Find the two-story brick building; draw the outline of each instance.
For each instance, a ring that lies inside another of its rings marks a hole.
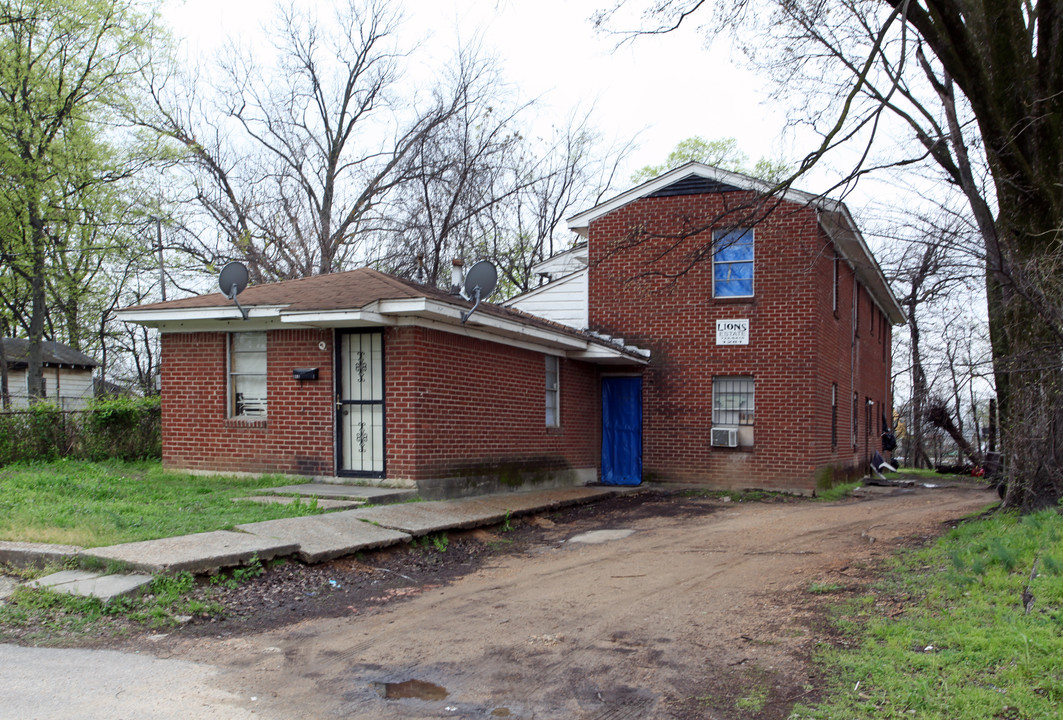
[[[643,478],[808,492],[864,470],[889,412],[890,328],[904,316],[844,205],[792,190],[771,196],[758,180],[690,163],[573,217],[569,224],[586,242],[539,265],[549,283],[502,306],[485,303],[463,320],[472,303],[458,296],[367,269],[252,287],[239,296],[248,319],[221,293],[126,309],[120,317],[162,330],[163,457],[169,467],[209,471],[281,472],[335,479],[351,478],[418,487],[427,496],[463,494],[489,488],[590,482],[637,483]]]
[[[641,376],[643,405],[643,466],[646,477],[730,487],[782,488],[808,491],[863,472],[881,437],[883,417],[890,418],[891,326],[904,322],[904,315],[847,209],[840,203],[792,190],[768,197],[768,183],[691,162],[573,217],[568,224],[587,242],[539,267],[552,281],[511,302],[511,306],[617,338],[650,351],[651,360]]]

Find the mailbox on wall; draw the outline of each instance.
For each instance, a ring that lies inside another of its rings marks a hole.
[[[292,372],[293,379],[303,381],[318,380],[318,368],[295,368]]]

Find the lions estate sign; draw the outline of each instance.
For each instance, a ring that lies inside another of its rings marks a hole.
[[[716,345],[749,345],[749,319],[716,320]]]

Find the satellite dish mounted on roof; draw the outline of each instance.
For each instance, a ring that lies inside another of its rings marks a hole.
[[[244,321],[248,320],[248,310],[242,307],[237,300],[237,295],[247,287],[249,279],[249,273],[247,268],[243,263],[234,261],[227,264],[222,270],[219,277],[219,285],[223,294],[235,303],[241,314]]]
[[[467,313],[463,313],[461,319],[462,325],[474,313],[482,300],[490,296],[496,287],[498,275],[496,267],[489,260],[481,260],[471,267],[465,278],[462,295],[465,299],[474,300],[475,304]]]

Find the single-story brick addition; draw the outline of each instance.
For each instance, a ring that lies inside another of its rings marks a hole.
[[[504,304],[484,303],[463,323],[471,303],[462,297],[368,269],[249,287],[238,297],[248,320],[220,293],[125,309],[119,317],[162,330],[163,461],[169,467],[208,471],[280,472],[335,480],[349,478],[416,487],[424,497],[454,496],[496,488],[607,482],[628,485],[648,479],[698,483],[717,488],[766,488],[808,493],[863,472],[890,415],[891,326],[905,322],[903,313],[844,204],[793,190],[770,196],[762,181],[691,162],[570,218],[569,225],[586,241],[536,267],[547,283]]]

